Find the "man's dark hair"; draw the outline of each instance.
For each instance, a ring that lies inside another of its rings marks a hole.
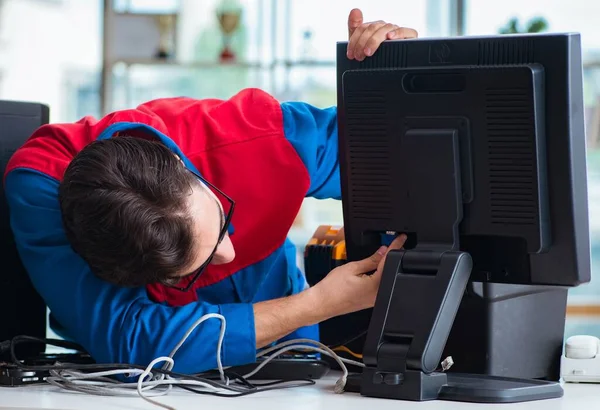
[[[67,168],[59,188],[59,198],[66,235],[73,249],[88,263],[95,274],[106,281],[123,286],[140,286],[150,283],[166,281],[189,266],[193,258],[193,239],[192,222],[188,208],[188,200],[193,186],[198,183],[196,177],[188,171],[171,150],[158,141],[122,136],[94,142],[86,147],[75,157]]]

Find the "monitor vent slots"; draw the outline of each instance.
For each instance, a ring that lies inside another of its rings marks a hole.
[[[534,54],[533,40],[529,39],[516,39],[512,41],[500,40],[483,40],[479,42],[478,65],[497,65],[526,64],[531,63],[535,61]]]
[[[346,102],[348,115],[347,132],[350,173],[352,182],[350,190],[353,217],[359,219],[378,220],[391,220],[392,212],[391,191],[392,183],[388,171],[391,159],[388,145],[387,131],[384,125],[386,117],[386,108],[384,96],[378,91],[372,90],[357,90],[348,93]]]
[[[488,89],[486,96],[486,112],[490,181],[490,190],[491,222],[495,224],[512,225],[530,225],[536,223],[537,208],[536,193],[536,159],[534,141],[535,132],[534,125],[534,117],[531,107],[531,96],[526,89]]]
[[[388,67],[396,69],[400,67],[407,67],[407,48],[404,46],[401,47],[397,46],[393,47],[383,42],[378,50],[373,56],[366,58],[361,62],[354,60],[356,66],[360,67],[360,69],[364,69],[375,68],[379,69]]]

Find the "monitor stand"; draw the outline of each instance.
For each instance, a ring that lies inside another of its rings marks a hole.
[[[458,401],[496,403],[518,402],[562,397],[563,388],[556,382],[507,378],[484,375],[448,374],[439,369],[442,354],[471,274],[472,260],[468,253],[460,251],[458,227],[463,213],[460,153],[458,131],[450,129],[422,129],[408,131],[403,138],[403,161],[410,161],[411,177],[405,181],[409,194],[402,205],[418,228],[418,243],[412,250],[392,250],[387,255],[363,353],[364,368],[360,377],[360,393],[365,396],[418,401],[438,399]],[[348,390],[356,390],[356,383],[348,382]]]
[[[366,366],[360,374],[350,376],[346,391],[360,392],[364,396],[418,401],[438,399],[443,400],[486,403],[511,403],[563,397],[563,389],[558,382],[502,377],[476,374],[444,373],[440,367],[441,356],[465,288],[470,276],[471,260],[467,253],[450,251],[437,253],[413,250],[405,251],[390,251],[387,257],[364,351],[364,362]],[[424,268],[416,269],[420,263]]]
[[[471,281],[468,285],[441,358],[452,356],[454,364],[449,372],[485,374],[497,376],[556,381],[560,381],[560,367],[564,341],[566,312],[568,293],[566,288],[555,286],[514,285]]]

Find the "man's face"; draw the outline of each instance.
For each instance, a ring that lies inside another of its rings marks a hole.
[[[196,272],[207,260],[217,245],[220,233],[225,221],[225,215],[221,203],[212,191],[207,187],[198,183],[194,187],[191,194],[188,198],[189,211],[193,222],[194,242],[195,252],[194,250],[195,259],[185,272],[181,272],[180,276],[188,275]],[[210,263],[215,265],[229,263],[235,258],[235,251],[228,234],[226,234],[217,249]]]

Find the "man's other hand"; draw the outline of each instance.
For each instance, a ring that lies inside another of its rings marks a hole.
[[[292,296],[265,301],[254,304],[256,347],[261,348],[281,338],[302,327],[316,324],[333,317],[366,309],[374,306],[381,279],[386,256],[390,250],[402,248],[406,240],[406,235],[401,235],[392,242],[388,248],[384,247],[370,257],[360,261],[349,262],[333,270],[324,278],[314,286]]]
[[[348,18],[348,28],[349,40],[347,51],[347,57],[350,59],[355,59],[362,62],[366,57],[372,56],[379,47],[383,41],[388,40],[418,38],[417,31],[411,28],[400,27],[394,24],[381,21],[377,21],[364,23],[362,11],[358,9],[352,9]]]
[[[370,257],[360,261],[350,262],[333,270],[322,280],[314,286],[313,290],[317,291],[325,316],[332,317],[349,313],[373,307],[376,299],[386,257],[389,251],[393,249],[401,249],[406,241],[406,235],[400,235],[387,248],[383,247]],[[372,274],[367,274],[376,271]]]

